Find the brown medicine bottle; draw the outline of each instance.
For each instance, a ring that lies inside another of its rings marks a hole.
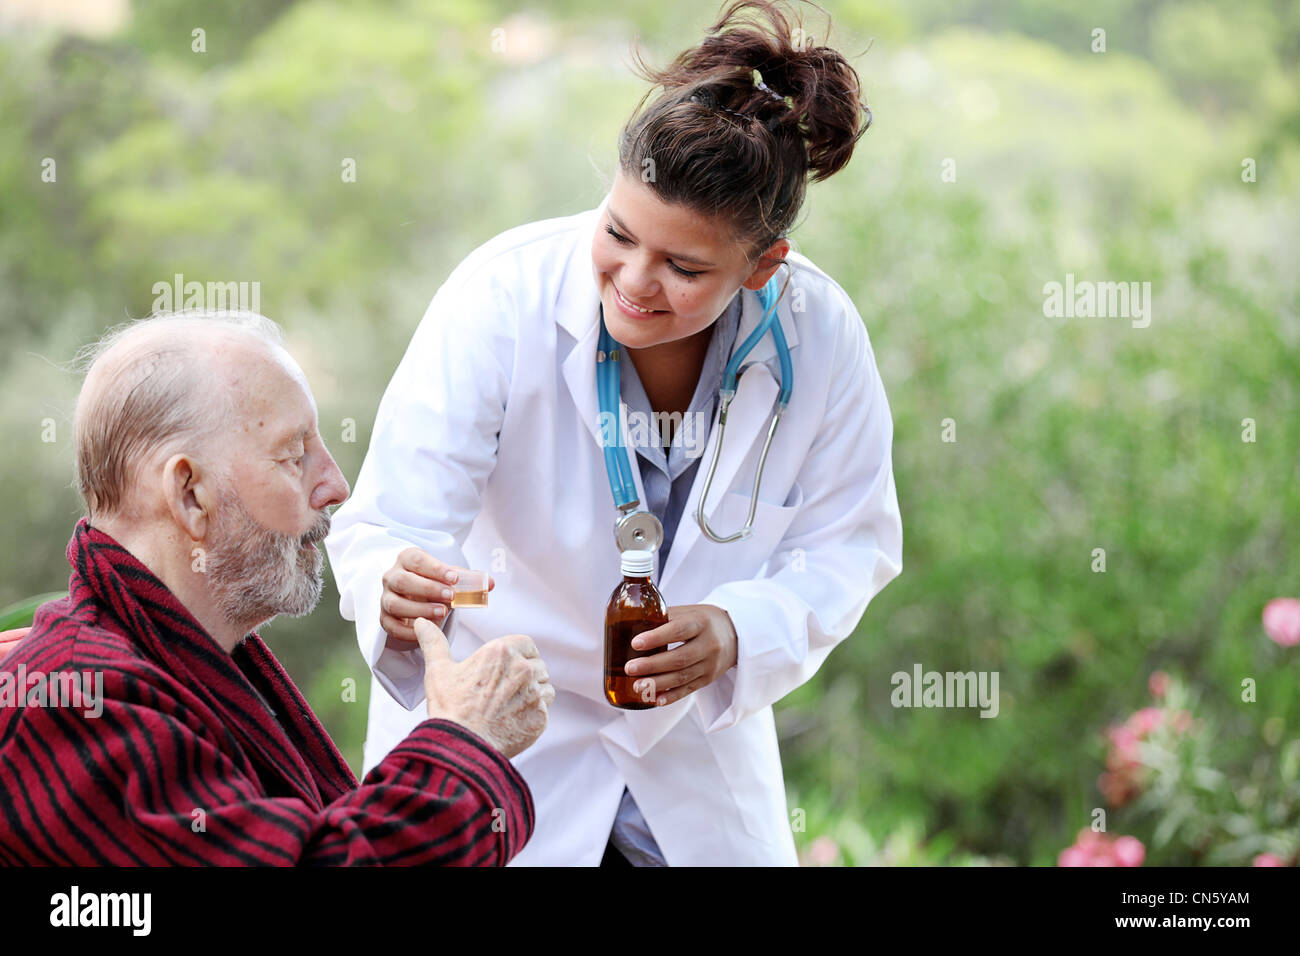
[[[653,699],[645,700],[632,689],[637,678],[627,676],[623,668],[629,660],[661,653],[663,648],[638,651],[632,648],[631,641],[636,635],[664,624],[669,620],[666,602],[652,581],[653,553],[645,550],[630,550],[622,552],[621,567],[624,579],[614,590],[607,605],[605,627],[604,695],[612,706],[632,710],[650,709],[655,706]]]

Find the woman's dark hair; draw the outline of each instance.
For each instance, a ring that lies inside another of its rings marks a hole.
[[[730,224],[736,239],[746,245],[751,260],[789,230],[802,204],[807,180],[822,181],[843,167],[871,121],[871,112],[862,101],[858,74],[837,50],[815,44],[785,3],[741,0],[728,6],[700,44],[682,53],[664,70],[651,69],[637,54],[636,71],[654,84],[622,131],[619,147],[620,168],[645,182],[663,201],[677,203]],[[663,91],[647,107],[646,102],[659,86]]]

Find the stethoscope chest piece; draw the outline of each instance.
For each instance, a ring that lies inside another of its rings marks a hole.
[[[655,515],[647,511],[631,511],[619,518],[615,527],[615,537],[619,551],[637,550],[657,551],[663,539],[663,531],[661,523]]]

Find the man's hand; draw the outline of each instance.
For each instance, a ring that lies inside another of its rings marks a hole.
[[[6,655],[28,634],[31,628],[20,628],[15,630],[0,631],[0,660],[3,660]]]
[[[642,678],[634,683],[634,690],[646,701],[652,700],[659,706],[674,702],[712,683],[737,662],[738,640],[730,615],[720,607],[705,604],[668,607],[669,623],[636,635],[631,646],[638,651],[684,642],[674,649],[630,661],[624,666],[627,676]]]
[[[453,595],[452,587],[461,569],[445,564],[418,547],[410,547],[400,552],[393,567],[383,575],[383,590],[380,603],[380,624],[389,637],[388,646],[407,651],[418,638],[413,626],[414,619],[425,618],[440,626],[448,613]],[[495,581],[489,576],[489,591],[495,587]]]
[[[509,758],[523,751],[538,738],[547,725],[548,709],[556,694],[533,640],[524,634],[509,635],[488,642],[463,662],[452,660],[447,640],[440,628],[423,618],[416,618],[413,629],[425,658],[425,683],[428,717],[450,719],[480,736]]]

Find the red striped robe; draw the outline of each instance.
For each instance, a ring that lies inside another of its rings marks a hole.
[[[420,724],[360,785],[280,663],[255,633],[227,654],[156,577],[113,539],[81,520],[66,551],[73,569],[68,598],[41,606],[30,635],[0,663],[13,685],[24,667],[27,685],[0,709],[0,864],[90,865],[409,864],[503,865],[523,847],[535,823],[530,789],[506,758],[476,735],[451,721],[429,719]],[[93,692],[93,673],[102,673],[102,715],[84,698],[75,706],[33,706],[33,674],[81,673]]]

